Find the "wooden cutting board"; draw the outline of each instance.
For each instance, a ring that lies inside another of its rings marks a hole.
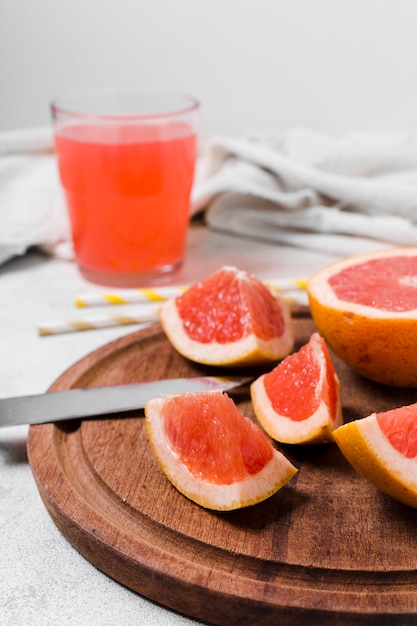
[[[375,489],[349,466],[335,444],[314,447],[278,446],[300,470],[290,483],[266,502],[238,511],[220,513],[204,510],[181,495],[166,479],[151,452],[144,429],[143,412],[139,411],[126,417],[100,418],[58,425],[32,426],[29,431],[28,450],[31,467],[44,504],[61,532],[92,564],[127,587],[172,610],[212,624],[228,626],[258,625],[303,626],[307,624],[333,625],[396,625],[417,624],[417,511],[400,504]],[[187,362],[170,345],[158,324],[121,338],[92,353],[74,365],[52,385],[51,390],[108,385],[219,372]],[[334,357],[335,365],[341,380],[343,408],[346,421],[417,400],[417,390],[392,389],[361,379]],[[294,311],[297,349],[308,340],[315,327],[305,310]],[[233,396],[243,412],[254,419],[247,386]]]

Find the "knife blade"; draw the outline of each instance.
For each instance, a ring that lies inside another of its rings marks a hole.
[[[245,376],[215,377],[202,377],[180,378],[105,387],[78,388],[61,391],[53,391],[49,393],[0,399],[0,427],[27,424],[38,424],[83,418],[125,412],[143,408],[149,399],[189,392],[220,390],[226,391],[243,385],[254,379]]]

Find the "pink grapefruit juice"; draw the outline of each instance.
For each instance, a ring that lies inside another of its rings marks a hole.
[[[186,124],[172,123],[163,126],[127,125],[67,126],[55,137],[60,174],[68,206],[76,258],[81,271],[86,277],[111,284],[113,275],[124,276],[128,282],[130,277],[169,273],[182,264],[189,216],[189,202],[194,173],[196,153],[196,136]]]

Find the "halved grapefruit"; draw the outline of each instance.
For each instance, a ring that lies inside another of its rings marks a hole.
[[[271,371],[259,377],[251,386],[251,394],[254,410],[259,422],[270,437],[279,442],[294,444],[302,444],[325,443],[333,440],[332,431],[342,424],[342,414],[340,392],[340,384],[324,340],[318,333],[314,333],[308,342],[297,352],[288,356]]]
[[[185,293],[167,301],[160,309],[160,321],[169,340],[178,352],[190,360],[203,364],[221,366],[243,366],[278,361],[291,352],[294,344],[294,331],[289,306],[280,293],[271,289],[253,275],[233,267],[225,266],[215,273],[191,286]]]
[[[297,470],[271,443],[257,425],[242,414],[232,399],[221,391],[190,393],[150,400],[145,407],[145,420],[149,440],[154,453],[168,479],[182,494],[203,507],[218,510],[231,510],[253,505],[273,495],[293,477]]]
[[[338,428],[334,433],[334,438],[342,453],[356,470],[379,489],[395,499],[413,507],[417,507],[417,403],[380,413],[374,413],[366,417],[346,424]]]
[[[318,330],[333,351],[347,364],[362,375],[377,382],[395,386],[417,387],[417,248],[396,248],[353,257],[337,262],[319,271],[308,280],[307,289],[311,313]]]

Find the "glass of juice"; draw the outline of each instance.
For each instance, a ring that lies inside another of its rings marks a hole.
[[[118,287],[138,287],[171,281],[183,263],[190,212],[190,195],[194,176],[200,104],[194,97],[173,93],[150,94],[113,91],[74,94],[57,98],[51,104],[59,172],[67,203],[77,264],[83,276],[94,283]]]

